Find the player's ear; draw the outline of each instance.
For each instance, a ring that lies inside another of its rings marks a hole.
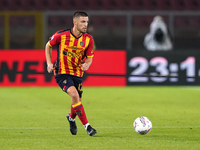
[[[77,18],[74,18],[73,20],[73,24],[76,25],[77,23]]]

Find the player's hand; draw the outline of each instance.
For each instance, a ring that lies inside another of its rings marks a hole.
[[[90,65],[86,63],[83,63],[82,65],[83,71],[84,71],[88,70]]]
[[[51,73],[54,69],[54,65],[52,63],[47,65],[47,69],[48,73]]]

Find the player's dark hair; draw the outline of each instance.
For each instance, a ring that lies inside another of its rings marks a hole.
[[[80,11],[76,11],[73,16],[73,18],[78,17],[88,17],[88,14],[86,12]]]

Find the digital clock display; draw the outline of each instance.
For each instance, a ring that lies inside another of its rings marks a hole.
[[[199,65],[200,52],[189,52],[191,51],[185,52],[186,51],[174,52],[173,51],[167,52],[141,52],[135,51],[137,52],[128,52],[127,57],[127,85],[200,85],[200,63]]]

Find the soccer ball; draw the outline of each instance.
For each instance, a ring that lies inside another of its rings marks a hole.
[[[136,118],[133,124],[133,126],[136,132],[142,135],[144,135],[148,133],[149,133],[152,128],[152,124],[150,120],[146,117],[145,116],[141,116],[141,117]]]

